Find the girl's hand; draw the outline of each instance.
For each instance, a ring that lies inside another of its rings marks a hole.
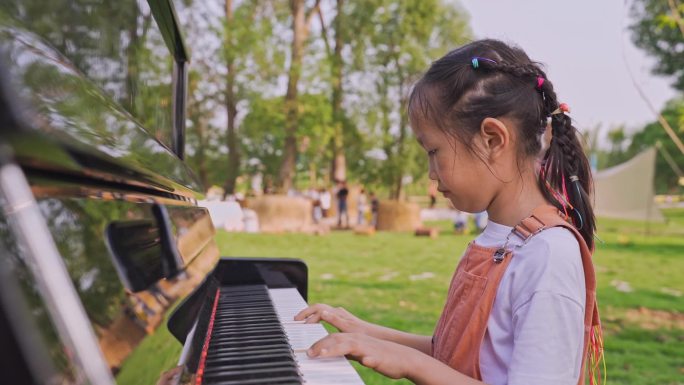
[[[363,365],[393,379],[398,379],[407,377],[416,360],[425,355],[417,350],[395,343],[378,339],[367,335],[356,333],[333,333],[315,343],[307,352],[308,356],[314,358],[320,358],[342,356],[358,361]]]
[[[305,320],[305,323],[316,323],[322,320],[330,324],[342,332],[369,334],[372,328],[372,325],[360,319],[341,307],[334,308],[325,304],[316,304],[308,307],[297,314],[294,319],[297,321]]]

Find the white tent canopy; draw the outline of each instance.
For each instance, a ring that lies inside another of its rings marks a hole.
[[[664,222],[664,218],[659,209],[654,204],[654,182],[656,149],[652,147],[626,162],[610,168],[594,172],[595,203],[594,207],[596,216],[626,219]]]

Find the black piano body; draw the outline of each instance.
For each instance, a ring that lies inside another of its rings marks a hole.
[[[162,331],[172,306],[178,306],[167,327],[180,342],[174,349],[179,353],[187,339],[197,336],[199,347],[188,344],[180,363],[186,379],[198,369],[202,336],[202,309],[210,292],[216,287],[293,287],[307,299],[307,267],[299,260],[220,258],[208,210],[196,206],[202,187],[183,160],[186,82],[188,57],[171,0],[96,2],[85,0],[4,0],[0,5],[0,358],[0,382],[15,384],[157,384],[161,371],[177,366],[178,356],[167,360],[159,367],[149,367],[145,358],[131,353]],[[142,65],[158,65],[155,70],[165,73],[161,83],[146,82]],[[158,56],[151,59],[139,53],[144,48]],[[141,105],[142,101],[154,100],[153,105]],[[178,382],[181,375],[165,379]]]

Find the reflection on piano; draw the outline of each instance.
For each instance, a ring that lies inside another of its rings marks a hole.
[[[89,33],[64,34],[65,21],[54,15],[54,7],[28,7],[25,0],[4,0],[0,2],[0,208],[0,357],[0,382],[15,384],[74,384],[113,385],[115,377],[122,384],[153,384],[162,363],[146,361],[145,349],[136,349],[160,334],[152,334],[172,301],[197,287],[180,305],[169,321],[169,330],[184,346],[178,366],[158,383],[173,384],[306,384],[362,383],[353,369],[344,358],[308,360],[303,350],[326,333],[322,326],[292,323],[293,315],[306,306],[306,265],[296,261],[253,259],[221,259],[211,271],[219,253],[207,210],[196,206],[202,187],[184,160],[188,56],[173,0],[94,2],[90,0],[70,0],[59,3],[70,10],[68,26],[88,29]],[[109,66],[132,69],[125,78],[110,75]],[[156,63],[172,64],[152,68],[159,78],[147,79],[149,65]],[[154,310],[139,298],[158,298]],[[121,31],[129,31],[134,38],[120,39]],[[101,41],[119,42],[116,50]],[[145,24],[143,36],[138,36],[139,25]],[[143,307],[139,316],[132,301]],[[104,15],[128,15],[132,17],[100,17]]]
[[[184,345],[178,367],[167,383],[190,384],[278,384],[364,384],[345,357],[309,359],[305,352],[313,343],[328,334],[322,324],[306,324],[301,321],[294,321],[294,316],[306,306],[306,267],[301,261],[277,259],[247,259],[223,258],[201,286],[174,312],[169,321],[169,329]]]

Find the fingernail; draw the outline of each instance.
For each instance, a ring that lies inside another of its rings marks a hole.
[[[325,349],[321,349],[320,353],[321,355],[325,355],[327,353],[327,349],[323,348]]]
[[[323,316],[321,317],[326,317],[326,318],[331,314],[327,311],[323,311],[321,315]]]

